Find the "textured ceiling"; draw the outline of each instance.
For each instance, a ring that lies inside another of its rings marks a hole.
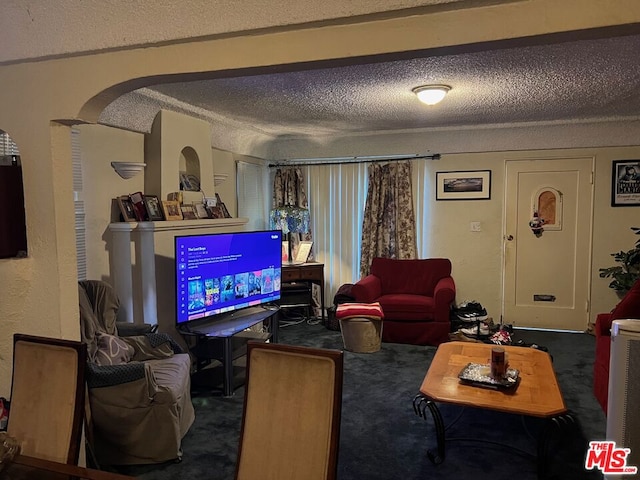
[[[640,36],[623,37],[434,57],[324,69],[158,85],[122,97],[107,108],[101,117],[102,123],[143,131],[148,128],[158,108],[171,108],[194,113],[212,121],[224,122],[278,138],[354,134],[408,130],[522,123],[557,123],[611,120],[640,117],[640,61]],[[453,87],[444,101],[432,108],[421,104],[410,90],[417,85],[442,82]],[[130,115],[135,106],[139,114],[135,119]]]

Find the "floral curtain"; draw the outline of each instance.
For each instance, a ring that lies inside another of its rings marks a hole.
[[[411,164],[408,160],[403,162],[375,163],[369,166],[368,190],[363,221],[360,273],[362,277],[368,275],[373,257],[380,257],[404,259],[416,258],[417,254],[415,221],[412,194],[411,175],[412,177]]]
[[[282,169],[278,168],[275,172],[273,194],[273,208],[284,206],[295,206],[308,208],[308,204],[304,182],[304,178],[300,169],[294,167]]]
[[[273,203],[272,208],[287,206],[295,206],[304,208],[308,208],[308,203],[304,178],[299,168],[292,167],[288,168],[277,169],[274,177],[273,192]],[[298,234],[291,234],[293,256],[297,252],[297,248],[300,241],[313,241],[313,236],[310,227],[308,233]],[[313,247],[309,256],[309,261],[314,260],[314,250]]]

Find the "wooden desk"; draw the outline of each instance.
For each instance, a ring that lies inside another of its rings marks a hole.
[[[282,263],[282,269],[281,282],[284,283],[300,281],[310,282],[310,283],[319,285],[321,293],[321,313],[322,323],[325,323],[324,285],[324,263],[310,262],[309,263],[297,264],[290,264]]]

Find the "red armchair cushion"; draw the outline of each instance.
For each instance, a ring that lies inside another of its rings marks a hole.
[[[395,293],[381,296],[378,300],[383,304],[385,313],[389,318],[406,320],[407,321],[425,321],[434,319],[435,315],[435,302],[433,297],[429,297],[418,295]]]

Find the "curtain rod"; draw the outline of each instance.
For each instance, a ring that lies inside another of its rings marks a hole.
[[[303,165],[331,165],[355,163],[361,163],[384,162],[420,159],[440,160],[441,154],[434,154],[426,155],[416,154],[413,155],[379,156],[365,156],[343,157],[305,158],[307,159],[291,159],[267,165],[270,168]]]

